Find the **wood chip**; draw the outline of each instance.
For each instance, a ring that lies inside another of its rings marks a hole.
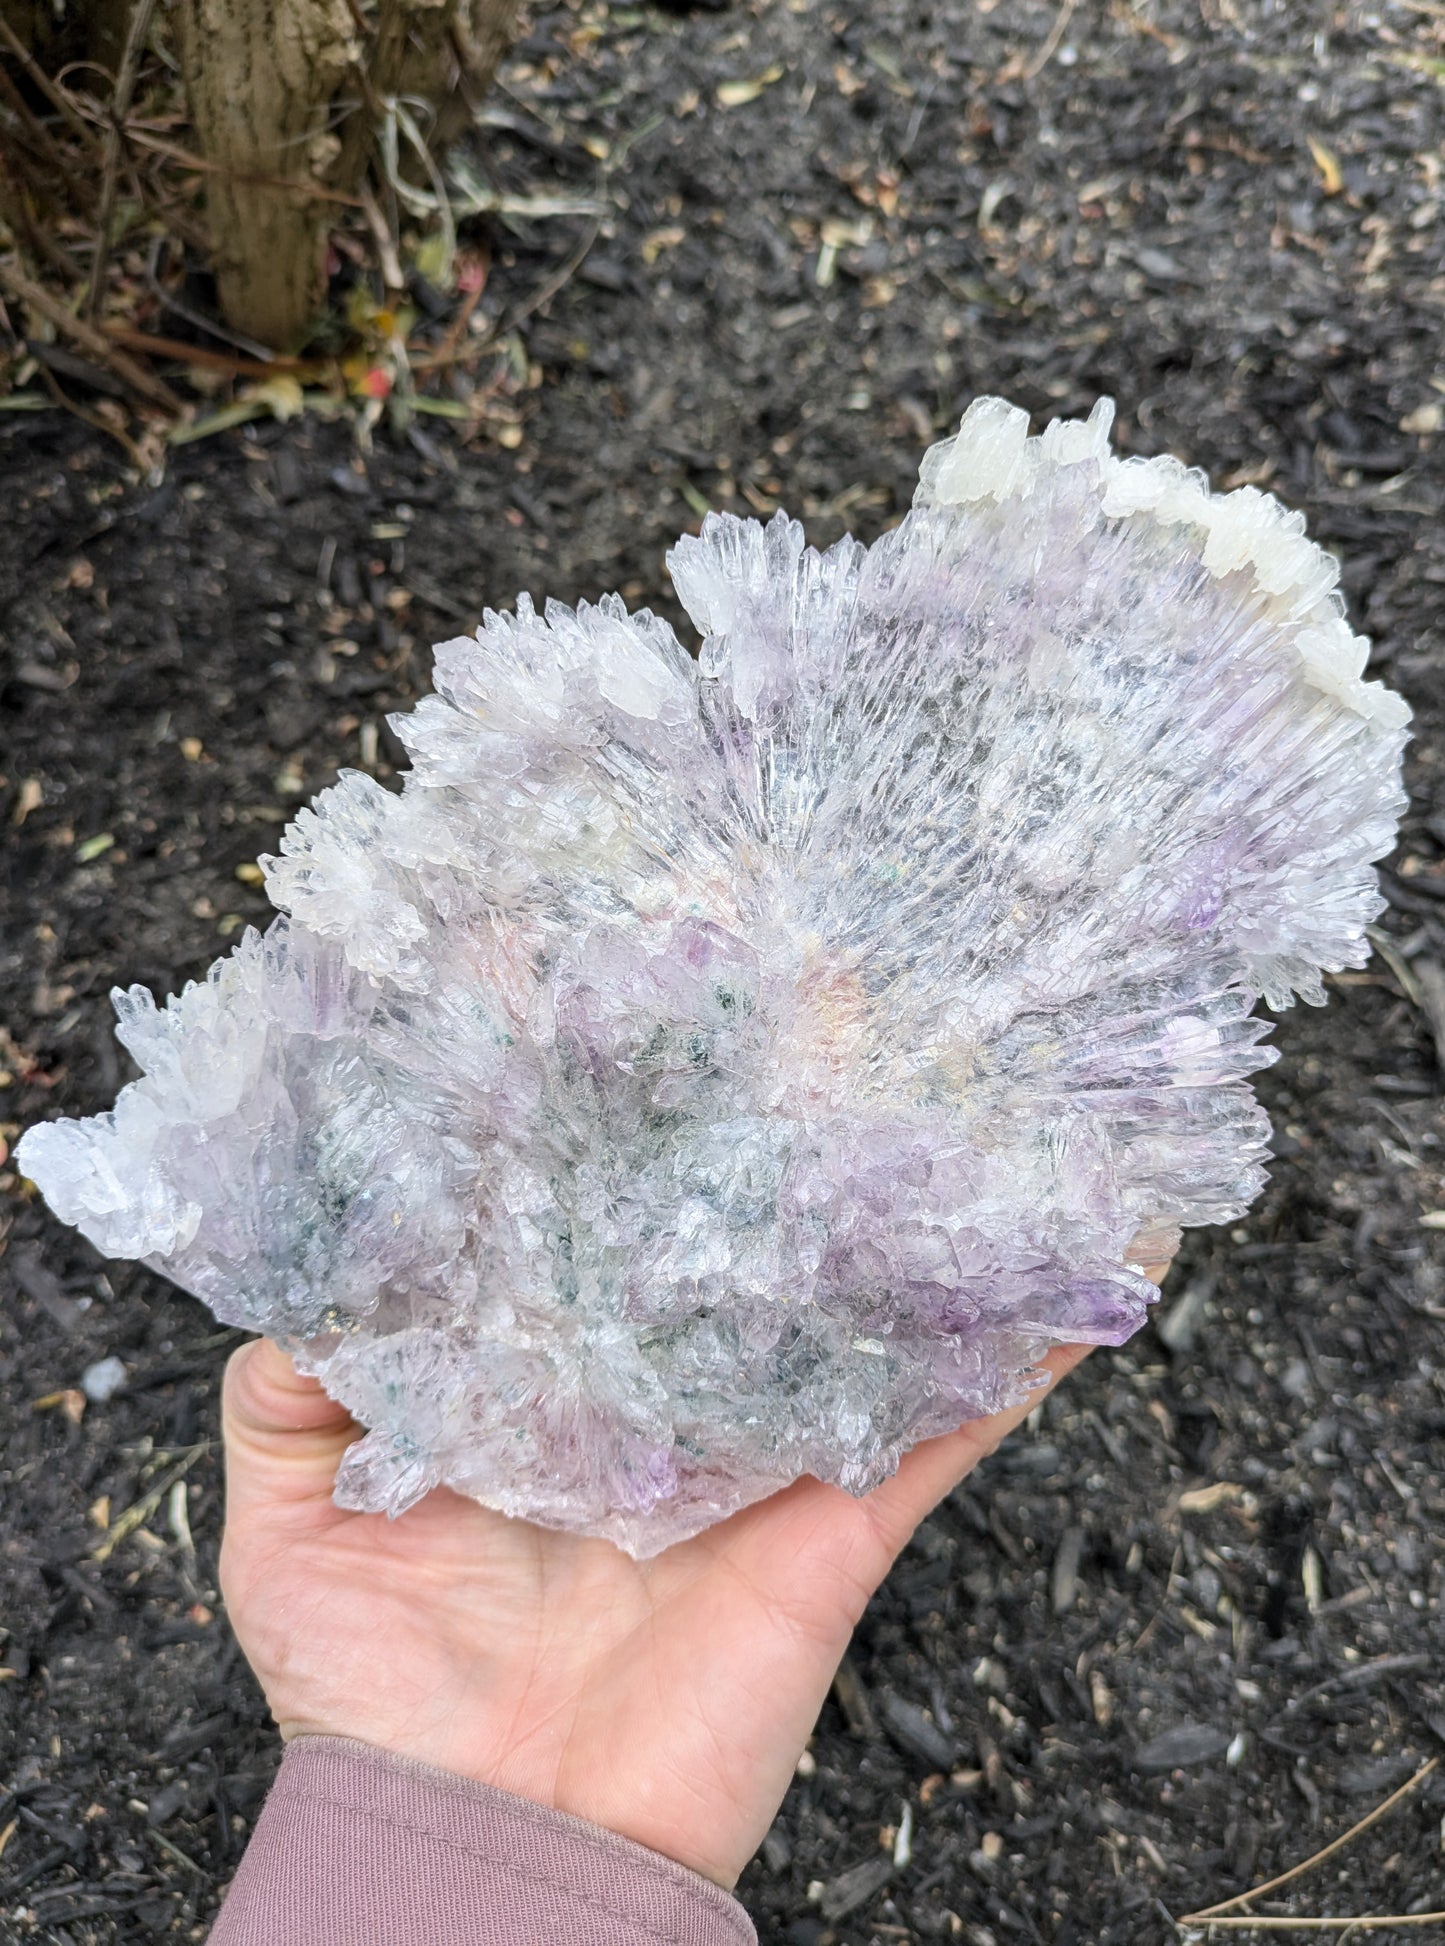
[[[1332,150],[1322,142],[1313,137],[1308,137],[1308,147],[1319,171],[1324,194],[1329,198],[1337,195],[1344,189],[1344,179],[1338,159]]]
[[[1215,1510],[1220,1506],[1240,1499],[1245,1491],[1239,1484],[1228,1481],[1218,1481],[1204,1487],[1188,1491],[1179,1497],[1177,1508],[1180,1513],[1207,1513]]]
[[[720,107],[729,108],[744,105],[755,100],[770,86],[780,79],[785,71],[781,64],[774,64],[758,76],[721,83],[716,90],[716,99]]]
[[[39,778],[29,777],[22,780],[18,790],[15,804],[11,810],[10,825],[17,828],[23,824],[28,816],[43,805],[44,797],[43,787]]]

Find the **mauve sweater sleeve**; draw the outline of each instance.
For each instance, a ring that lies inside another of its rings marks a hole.
[[[756,1933],[738,1902],[699,1874],[612,1833],[481,1784],[345,1739],[316,1735],[291,1742],[210,1938],[210,1946],[756,1946]]]

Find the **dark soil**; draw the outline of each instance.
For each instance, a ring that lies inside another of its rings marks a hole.
[[[525,326],[522,445],[383,434],[360,456],[347,426],[264,426],[178,450],[159,489],[123,479],[114,449],[68,419],[0,414],[4,885],[0,1026],[4,1130],[108,1105],[124,1075],[105,996],[116,980],[173,990],[265,909],[243,869],[340,764],[392,772],[386,717],[426,687],[429,644],[516,595],[661,597],[663,548],[704,506],[800,512],[817,541],[880,531],[907,503],[919,453],[979,390],[1002,390],[1045,417],[1116,395],[1126,450],[1177,450],[1225,484],[1267,483],[1343,553],[1352,612],[1419,716],[1409,767],[1415,807],[1388,877],[1382,958],[1279,1026],[1280,1065],[1261,1084],[1278,1129],[1272,1186],[1246,1224],[1189,1238],[1154,1327],[1093,1363],[924,1528],[869,1611],[777,1825],[741,1888],[767,1946],[947,1939],[1079,1946],[1173,1938],[1172,1920],[1291,1866],[1350,1825],[1445,1744],[1445,1265],[1440,1063],[1423,1000],[1445,952],[1445,788],[1439,607],[1445,580],[1441,222],[1445,17],[1425,0],[1120,0],[1070,11],[1020,0],[794,0],[717,12],[585,7],[541,14],[490,105],[493,166],[515,188],[591,180],[604,144],[610,216],[582,271]],[[229,1342],[198,1305],[133,1266],[102,1263],[1,1174],[0,1940],[102,1942],[203,1937],[274,1767],[277,1740],[218,1608],[217,1382]],[[1404,1913],[1445,1907],[1445,1772],[1266,1911]],[[562,218],[498,240],[489,305],[519,304],[568,256],[578,229]],[[122,1358],[126,1387],[74,1423],[64,1401],[92,1360]],[[774,71],[752,100],[724,108],[717,87]],[[1380,1946],[1442,1933],[1373,1931]],[[905,1817],[912,1859],[890,1862]]]

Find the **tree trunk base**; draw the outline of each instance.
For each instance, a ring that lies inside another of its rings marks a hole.
[[[282,351],[298,348],[314,324],[324,287],[325,238],[334,195],[355,196],[374,153],[377,131],[388,101],[402,95],[431,102],[437,114],[432,137],[439,148],[461,131],[472,102],[490,81],[515,29],[519,0],[443,0],[442,4],[384,0],[364,41],[347,0],[179,0],[182,61],[197,137],[215,172],[208,184],[208,205],[220,302],[227,323],[245,335]]]

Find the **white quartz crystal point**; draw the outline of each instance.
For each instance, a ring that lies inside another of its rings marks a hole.
[[[231,1322],[276,1334],[371,1431],[349,1450],[336,1489],[345,1505],[398,1512],[443,1481],[494,1508],[651,1554],[808,1472],[860,1493],[887,1475],[909,1444],[1025,1396],[1049,1343],[1122,1341],[1153,1296],[1138,1267],[1167,1253],[1181,1226],[1235,1218],[1260,1189],[1267,1125],[1245,1077],[1269,1058],[1255,1001],[1323,1000],[1322,971],[1362,964],[1379,898],[1370,866],[1393,842],[1406,706],[1364,675],[1367,647],[1342,618],[1335,565],[1275,501],[1250,489],[1219,497],[1174,459],[1119,460],[1109,451],[1110,403],[1033,438],[1018,407],[983,399],[925,460],[914,511],[874,545],[811,550],[798,523],[710,517],[669,556],[674,586],[703,639],[694,661],[664,622],[619,602],[487,614],[479,634],[436,650],[436,693],[394,724],[413,762],[400,791],[351,772],[296,818],[264,870],[281,917],[159,1010],[142,988],[116,996],[121,1035],[143,1072],[106,1116],[31,1129],[18,1155],[55,1210],[108,1252],[152,1262]]]
[[[1377,715],[1386,727],[1398,727],[1409,721],[1409,708],[1396,692],[1362,680],[1369,652],[1368,640],[1351,632],[1336,590],[1339,573],[1337,560],[1306,538],[1304,517],[1251,485],[1220,496],[1211,492],[1206,474],[1169,456],[1120,460],[1109,452],[1108,437],[1116,411],[1113,400],[1100,398],[1086,422],[1053,421],[1040,439],[1028,439],[1028,415],[1000,398],[982,397],[968,407],[956,436],[929,449],[922,464],[916,507],[998,503],[1028,495],[1038,471],[1087,463],[1099,482],[1101,510],[1114,517],[1141,516],[1188,531],[1204,567],[1215,577],[1246,573],[1265,613],[1292,626],[1306,681],[1363,715]]]

